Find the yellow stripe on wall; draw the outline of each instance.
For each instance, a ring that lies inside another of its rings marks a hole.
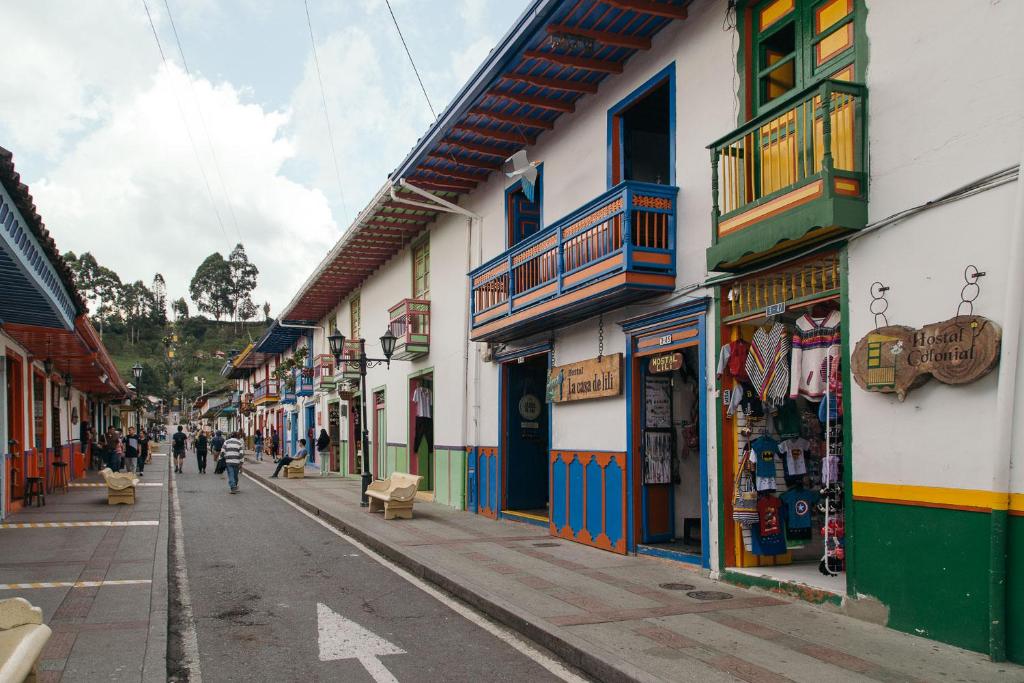
[[[906,505],[913,505],[975,510],[1007,510],[1007,493],[982,490],[919,486],[865,482],[853,482],[853,497],[857,500],[867,500]],[[1009,498],[1009,511],[1024,511],[1024,493],[1010,493]]]

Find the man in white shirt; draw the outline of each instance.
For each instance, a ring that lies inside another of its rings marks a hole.
[[[223,455],[225,463],[229,488],[231,494],[237,493],[238,489],[238,480],[243,458],[242,450],[243,444],[239,432],[233,432],[223,445]]]

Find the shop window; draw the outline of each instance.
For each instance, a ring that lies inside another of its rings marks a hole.
[[[412,256],[413,266],[413,298],[418,299],[430,299],[430,250],[429,241],[424,241],[413,248]]]
[[[857,67],[855,44],[858,38],[857,7],[861,0],[764,0],[748,5],[744,14],[750,29],[740,33],[752,41],[750,78],[753,82],[753,114],[759,113],[773,102],[796,90],[801,90],[827,78],[852,80]]]
[[[609,111],[609,141],[611,154],[609,161],[609,185],[615,185],[624,180],[632,180],[660,184],[674,184],[674,106],[674,65],[670,65],[619,103]]]
[[[521,180],[506,189],[505,200],[507,243],[509,248],[540,231],[542,222],[543,170],[543,165],[539,165],[537,169],[538,173],[533,192],[532,199],[528,196]]]

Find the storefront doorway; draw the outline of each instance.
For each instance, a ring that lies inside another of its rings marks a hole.
[[[387,424],[385,390],[381,389],[373,392],[373,412],[372,435],[373,461],[372,470],[374,477],[378,479],[387,476],[386,470],[387,442],[386,444]]]
[[[348,436],[349,450],[349,467],[348,472],[353,475],[361,474],[363,470],[362,425],[361,395],[355,392],[348,401],[349,411],[349,432]]]
[[[331,442],[330,457],[328,468],[329,472],[337,473],[341,473],[341,462],[340,453],[341,447],[340,410],[340,401],[335,401],[328,404],[327,408],[328,414],[328,431]]]
[[[409,386],[409,432],[412,436],[410,447],[411,456],[410,463],[411,472],[423,477],[420,486],[420,491],[430,493],[434,491],[434,414],[433,373],[426,373],[410,379]]]
[[[502,515],[524,521],[549,526],[549,473],[550,433],[549,410],[545,395],[548,366],[548,356],[544,353],[504,364],[504,420],[506,428],[502,430],[504,470]]]
[[[846,590],[846,550],[843,477],[846,470],[841,373],[842,344],[839,253],[821,254],[722,286],[722,342],[719,369],[723,399],[722,412],[723,500],[726,520],[725,564],[729,571],[781,584],[799,584],[842,595]]]
[[[319,456],[316,447],[316,443],[318,432],[316,429],[316,404],[310,404],[304,407],[305,421],[305,437],[307,441],[307,451],[309,455],[307,462],[321,464],[316,460]]]

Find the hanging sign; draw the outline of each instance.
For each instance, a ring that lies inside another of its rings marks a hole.
[[[668,353],[652,356],[649,361],[648,368],[649,372],[655,374],[670,372],[680,369],[683,364],[683,358],[682,353],[678,352]]]
[[[549,372],[547,387],[548,401],[555,403],[615,396],[621,393],[621,376],[622,354],[620,353],[554,367]]]
[[[932,378],[946,384],[959,385],[974,382],[989,373],[998,364],[1001,341],[1001,331],[998,325],[987,318],[972,315],[956,317],[946,321],[926,325],[918,329],[905,326],[885,326],[872,331],[857,343],[852,354],[852,374],[858,385],[867,392],[896,393],[899,400],[903,401],[909,391],[922,385]]]

